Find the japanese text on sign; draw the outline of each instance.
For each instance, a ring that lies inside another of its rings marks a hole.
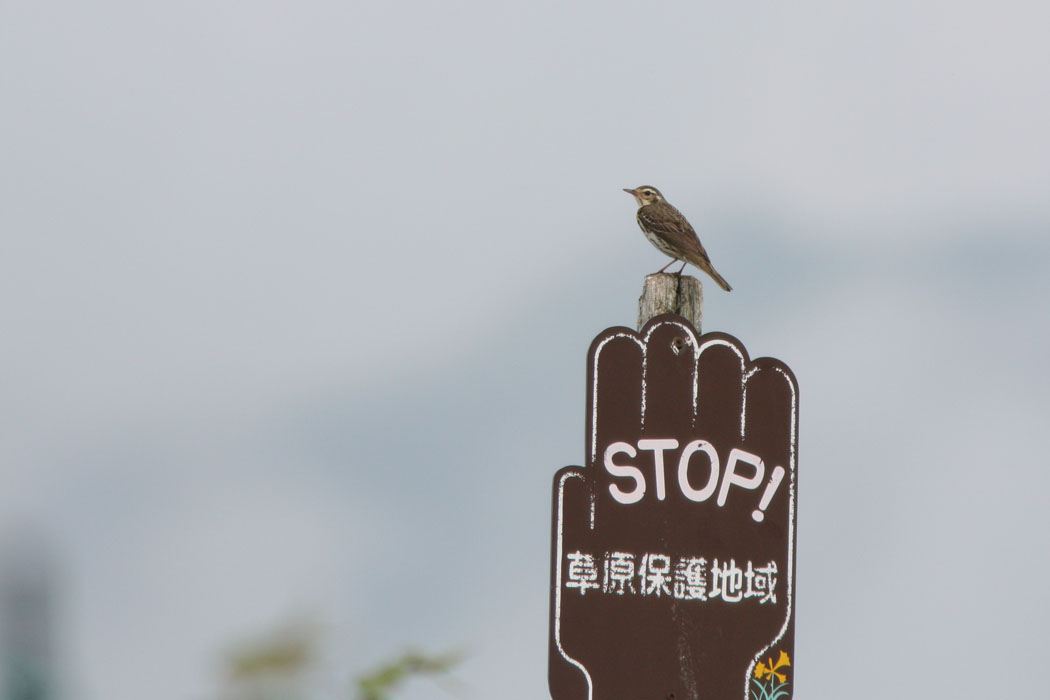
[[[728,603],[735,603],[750,599],[758,599],[759,604],[776,603],[776,589],[778,569],[775,560],[759,567],[749,560],[742,569],[733,558],[727,561],[716,559],[710,562],[702,557],[674,557],[665,554],[647,553],[640,557],[626,552],[606,552],[600,559],[589,553],[576,551],[567,554],[565,588],[577,590],[583,596],[589,589],[604,594],[670,597],[681,600],[711,601],[718,600]]]

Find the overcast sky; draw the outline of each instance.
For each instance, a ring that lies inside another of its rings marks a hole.
[[[99,2],[4,3],[0,11],[0,529],[8,540],[33,531],[51,542],[61,579],[60,641],[69,699],[199,700],[218,696],[221,654],[233,644],[298,617],[318,620],[327,632],[317,697],[341,697],[346,679],[409,645],[472,652],[458,674],[473,697],[545,698],[550,486],[555,469],[584,459],[584,361],[590,339],[609,325],[632,325],[643,277],[666,263],[636,229],[633,201],[620,188],[653,183],[689,217],[733,293],[706,285],[705,329],[735,334],[754,356],[778,356],[795,370],[801,391],[796,693],[802,698],[1033,697],[1044,695],[1050,536],[1047,522],[1050,258],[1050,9],[1038,2],[563,3]],[[445,697],[443,690],[419,682],[405,698]]]

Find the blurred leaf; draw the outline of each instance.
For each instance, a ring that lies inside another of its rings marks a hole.
[[[252,643],[230,654],[227,662],[231,677],[236,680],[244,680],[266,675],[293,675],[305,669],[313,659],[316,646],[316,634],[312,627],[304,625],[296,625],[276,633],[272,637]]]
[[[445,673],[462,660],[462,654],[457,652],[430,656],[415,652],[409,651],[393,662],[388,663],[361,677],[358,681],[359,700],[388,700],[395,689],[413,676]]]

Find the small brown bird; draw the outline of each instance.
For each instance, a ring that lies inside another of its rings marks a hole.
[[[682,268],[676,273],[680,276],[687,263],[692,265],[705,272],[726,291],[731,291],[732,287],[712,266],[710,259],[693,228],[682,214],[673,206],[666,201],[660,191],[651,186],[641,186],[635,189],[624,189],[624,191],[634,196],[638,203],[637,221],[647,239],[661,252],[673,258],[672,262],[662,268],[660,273],[679,260],[683,261]]]

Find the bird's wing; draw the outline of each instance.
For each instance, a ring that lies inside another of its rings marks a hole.
[[[709,257],[693,228],[681,213],[671,205],[664,203],[661,207],[653,206],[643,207],[638,210],[637,219],[642,228],[662,234],[673,243],[675,247],[689,254],[689,258],[695,256],[696,259],[710,263]]]

